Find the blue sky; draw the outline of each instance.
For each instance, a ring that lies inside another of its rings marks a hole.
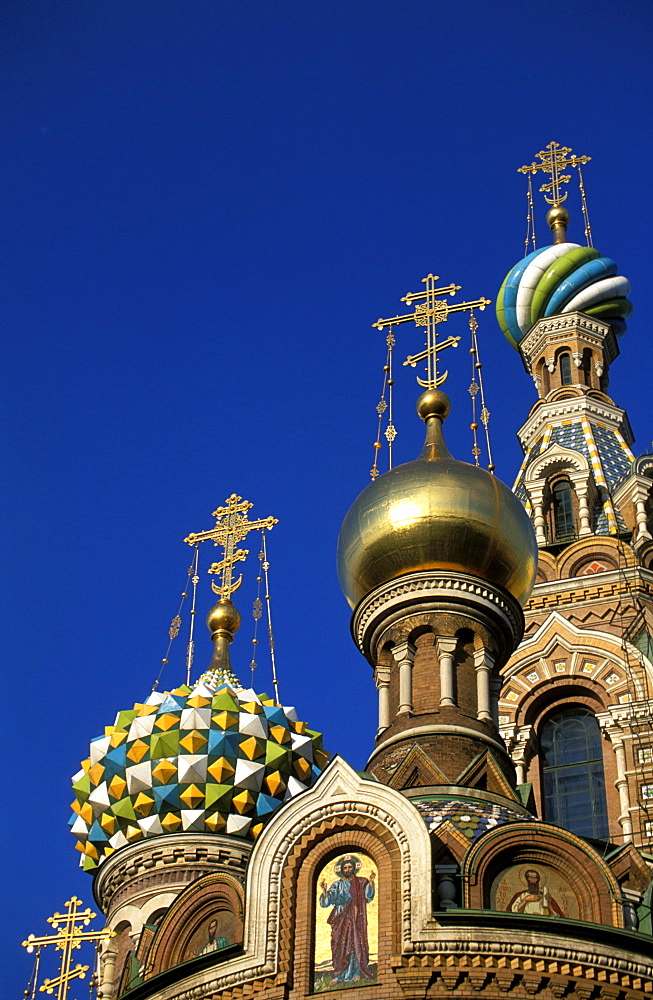
[[[646,298],[651,208],[651,6],[648,2],[442,3],[438,0],[298,2],[294,0],[38,0],[5,0],[0,23],[2,164],[0,306],[3,339],[6,468],[12,471],[5,512],[4,851],[10,868],[2,938],[7,957],[7,998],[23,990],[31,965],[19,944],[74,892],[91,903],[91,879],[79,871],[68,828],[69,776],[116,712],[147,696],[159,669],[190,559],[183,537],[213,524],[209,513],[234,491],[256,503],[251,515],[280,518],[269,539],[273,612],[282,697],[356,767],[363,767],[375,733],[375,693],[370,672],[349,637],[349,614],[335,576],[335,543],[343,514],[368,480],[385,345],[371,322],[395,313],[429,270],[463,286],[461,296],[494,298],[504,275],[523,253],[526,184],[515,170],[553,139],[593,157],[585,173],[595,244],[632,282],[635,309],[609,389],[628,410],[641,452],[653,437],[648,401],[651,352]],[[530,380],[487,309],[478,328],[498,475],[511,484],[521,459],[515,432],[536,397]],[[469,356],[464,348],[448,358],[453,408],[445,436],[458,458],[469,459]],[[398,367],[396,462],[414,458],[421,444],[413,375]],[[232,648],[234,668],[246,676],[250,654],[253,560],[238,598],[244,624]],[[183,681],[185,622],[162,681],[169,688]],[[398,335],[398,359],[422,346],[413,328]],[[582,243],[581,219],[574,192],[569,237]],[[210,658],[208,634],[199,628],[196,665]],[[204,575],[198,604],[203,615],[213,599]],[[269,690],[269,672],[263,656],[255,685]],[[538,201],[539,245],[546,243],[544,209]],[[465,320],[452,320],[446,333],[467,334]]]

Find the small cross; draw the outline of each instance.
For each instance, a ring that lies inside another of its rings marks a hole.
[[[576,167],[580,164],[584,164],[590,161],[591,157],[585,156],[567,155],[573,152],[570,147],[563,147],[552,140],[545,149],[535,155],[543,162],[521,166],[517,171],[525,174],[529,173],[533,174],[540,170],[551,175],[551,181],[542,185],[539,190],[545,193],[545,201],[549,204],[557,206],[566,200],[569,192],[560,193],[560,185],[569,182],[571,175],[564,175],[560,173],[568,166]]]
[[[247,512],[254,504],[233,493],[226,501],[226,506],[219,507],[212,513],[216,520],[215,527],[207,531],[191,534],[183,540],[191,546],[207,540],[213,540],[214,544],[222,546],[225,550],[224,557],[220,562],[213,563],[207,572],[211,574],[221,575],[222,579],[220,586],[212,582],[212,590],[224,599],[229,599],[242,583],[242,574],[233,582],[233,569],[235,562],[244,561],[250,550],[237,549],[236,544],[244,539],[249,532],[256,529],[271,529],[278,521],[274,516],[250,522],[247,518]]]
[[[55,928],[59,928],[56,934],[40,936],[30,935],[22,944],[30,954],[37,947],[54,944],[56,950],[63,951],[58,975],[52,979],[45,979],[39,991],[51,994],[57,989],[57,1000],[65,1000],[71,979],[84,978],[90,966],[78,964],[72,965],[72,951],[81,947],[82,942],[98,942],[107,940],[115,934],[108,926],[101,931],[84,931],[80,928],[86,926],[97,916],[88,907],[84,910],[79,910],[82,901],[73,895],[65,904],[67,912],[63,914],[57,912],[46,920]]]
[[[435,388],[443,383],[448,376],[448,371],[438,375],[437,366],[438,353],[449,347],[456,347],[461,338],[452,336],[437,344],[437,324],[447,321],[449,313],[477,309],[484,310],[491,300],[481,298],[472,302],[464,302],[449,306],[446,300],[436,299],[438,295],[455,295],[461,287],[454,284],[442,287],[436,287],[437,276],[430,274],[421,281],[427,286],[423,292],[409,293],[400,300],[408,304],[417,303],[414,313],[405,314],[386,319],[380,319],[371,326],[379,330],[412,321],[419,327],[426,327],[427,333],[425,349],[417,354],[408,357],[403,365],[414,367],[421,361],[426,361],[426,379],[417,378],[418,384],[425,388]]]

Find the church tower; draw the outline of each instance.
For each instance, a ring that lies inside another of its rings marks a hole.
[[[518,435],[525,457],[513,488],[531,517],[539,551],[536,587],[526,607],[525,640],[505,668],[499,722],[521,781],[531,784],[538,815],[581,835],[651,848],[653,841],[653,670],[651,656],[653,542],[650,525],[653,454],[635,455],[629,417],[608,394],[610,366],[616,361],[630,311],[628,280],[619,275],[616,263],[591,246],[591,233],[586,223],[587,246],[566,242],[565,169],[578,170],[589,158],[572,156],[570,150],[552,142],[533,164],[520,168],[529,176],[542,170],[552,179],[542,188],[552,206],[547,215],[554,243],[530,253],[508,273],[498,296],[497,315],[505,336],[519,352],[526,371],[532,376],[538,397]]]

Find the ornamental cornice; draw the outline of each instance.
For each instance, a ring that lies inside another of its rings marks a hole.
[[[527,371],[531,373],[532,359],[541,355],[552,342],[556,344],[574,334],[582,334],[584,338],[602,349],[609,364],[618,356],[619,349],[610,325],[579,312],[570,312],[539,320],[523,338],[519,346]]]
[[[420,571],[402,576],[378,587],[363,599],[354,612],[351,625],[353,639],[370,663],[374,664],[376,642],[380,634],[392,624],[409,615],[436,611],[478,616],[480,621],[496,635],[498,625],[503,647],[498,652],[498,658],[508,656],[523,634],[523,612],[518,602],[505,591],[468,574],[438,571]]]
[[[467,953],[467,961],[475,955],[500,956],[507,955],[516,960],[534,958],[551,960],[555,964],[547,969],[549,975],[560,975],[564,963],[582,964],[588,970],[595,970],[592,979],[598,980],[596,973],[602,968],[636,976],[653,977],[653,961],[638,961],[621,949],[600,944],[588,947],[570,945],[569,938],[548,933],[526,934],[511,926],[509,933],[506,929],[478,934],[478,928],[468,934],[461,933],[459,929],[440,926],[437,931],[437,945],[434,949],[434,942],[416,942],[415,953],[434,952],[433,957],[437,962],[438,953],[459,954],[461,965]],[[530,968],[520,961],[511,967],[527,972]]]
[[[537,993],[548,987],[556,998],[568,994],[583,998],[598,990],[597,999],[618,1000],[623,991],[650,996],[653,979],[653,961],[628,948],[631,936],[622,948],[596,941],[580,941],[576,946],[562,930],[558,933],[520,929],[513,924],[510,928],[491,928],[442,926],[437,918],[429,921],[425,931],[429,938],[414,942],[411,952],[393,959],[391,965],[400,986],[411,992],[417,978],[427,984],[433,975],[440,979],[449,994],[454,985],[453,978],[467,977],[474,991],[483,994],[487,984],[489,996],[496,996],[496,985],[508,995],[518,976],[528,993],[531,980]],[[216,976],[214,968],[159,989],[153,981],[135,989],[138,996],[156,996],[158,1000],[206,1000],[228,990],[232,999],[257,994],[267,997],[284,995],[284,979],[267,966],[251,967],[238,981],[229,982],[229,976]],[[646,943],[642,938],[638,943],[643,953]]]
[[[517,433],[519,441],[525,450],[542,435],[549,424],[555,427],[569,420],[579,422],[584,416],[592,422],[604,423],[609,430],[620,432],[629,447],[634,443],[634,436],[626,412],[620,408],[587,395],[582,395],[563,400],[540,401]]]
[[[527,615],[551,604],[567,603],[573,600],[582,599],[585,603],[593,597],[598,600],[603,600],[617,593],[628,592],[640,588],[649,594],[653,589],[653,570],[638,566],[615,570],[583,576],[577,576],[536,584],[525,610]]]
[[[136,885],[141,878],[166,871],[170,873],[170,882],[179,888],[179,878],[174,874],[187,870],[192,872],[193,879],[209,871],[224,868],[243,879],[253,844],[218,834],[183,833],[153,837],[122,848],[104,862],[94,877],[93,892],[98,905],[107,914],[118,892]],[[159,892],[165,888],[165,883],[158,883]]]

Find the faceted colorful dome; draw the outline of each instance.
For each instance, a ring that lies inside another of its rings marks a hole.
[[[565,242],[536,250],[519,261],[507,275],[498,294],[496,308],[497,319],[504,334],[515,349],[523,338],[539,319],[558,314],[578,311],[598,318],[611,324],[616,335],[620,336],[625,330],[625,321],[632,311],[632,306],[627,297],[630,292],[630,284],[626,278],[617,275],[617,264],[593,248]]]
[[[118,714],[114,724],[90,744],[90,755],[72,781],[76,798],[70,823],[85,870],[94,870],[114,851],[130,843],[158,835],[179,832],[218,832],[255,839],[265,820],[281,803],[309,787],[325,767],[329,756],[322,750],[322,736],[297,720],[294,708],[280,706],[267,696],[239,687],[236,678],[226,680],[223,672],[208,671],[194,687],[183,686],[171,692],[151,694],[146,701]]]

